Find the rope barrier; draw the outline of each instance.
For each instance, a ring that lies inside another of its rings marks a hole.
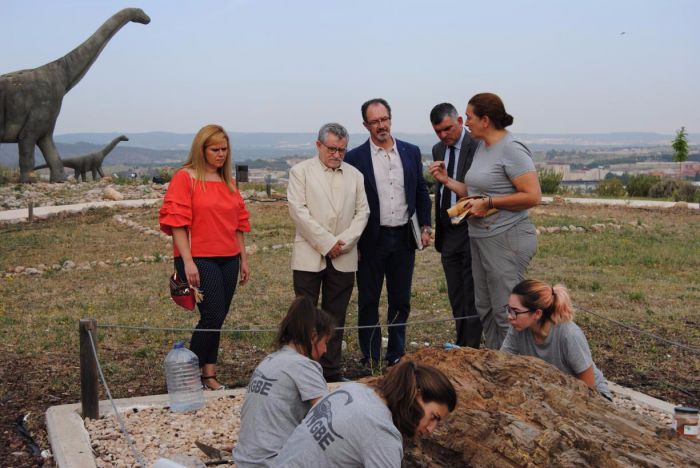
[[[126,429],[124,421],[121,416],[112,397],[111,393],[103,373],[97,353],[96,348],[92,334],[92,331],[88,330],[88,333],[92,350],[100,377],[101,380],[113,409],[116,418],[119,424],[121,432],[122,432],[133,455],[136,460],[138,465],[144,468],[148,466],[143,455],[136,447],[132,438]]]
[[[276,328],[238,328],[206,329],[167,327],[158,327],[136,326],[117,324],[100,324],[101,328],[122,329],[147,331],[192,332],[190,333],[201,332],[244,333],[273,333],[279,330]],[[700,354],[700,348],[693,347],[674,341],[668,339],[634,326],[610,318],[577,305],[576,309],[590,314],[621,327],[639,334],[644,335],[669,345],[683,349],[696,354]],[[479,316],[468,316],[466,317],[449,317],[437,319],[414,321],[403,323],[395,323],[355,326],[336,327],[336,330],[353,330],[397,327],[411,325],[418,325],[450,322],[464,320],[478,320]]]
[[[700,348],[691,347],[678,342],[672,341],[655,334],[639,328],[604,316],[600,314],[576,305],[576,309],[590,314],[629,330],[650,337],[667,344],[681,348],[696,354],[700,354]]]
[[[144,331],[152,330],[157,331],[186,332],[211,332],[234,333],[270,333],[277,332],[279,328],[247,328],[243,329],[239,328],[229,329],[224,328],[220,329],[204,329],[188,328],[166,327],[158,327],[136,326],[116,324],[100,324],[100,328],[124,329]],[[435,319],[402,323],[396,323],[356,326],[335,327],[335,330],[353,330],[397,327],[411,325],[429,324],[465,320],[478,320],[479,316],[467,316],[467,317]]]

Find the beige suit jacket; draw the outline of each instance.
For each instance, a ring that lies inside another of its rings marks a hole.
[[[319,272],[326,268],[326,255],[339,239],[345,243],[341,255],[331,260],[336,270],[343,272],[353,272],[357,270],[358,258],[357,243],[367,223],[369,215],[369,208],[364,187],[364,177],[356,168],[342,162],[342,196],[336,197],[335,204],[331,193],[330,179],[324,171],[325,167],[317,156],[297,164],[290,170],[287,194],[290,215],[296,227],[296,231],[291,262],[292,270]]]

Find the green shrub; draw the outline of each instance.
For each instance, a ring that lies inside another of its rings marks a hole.
[[[683,181],[678,188],[674,191],[672,195],[674,201],[696,202],[700,201],[700,191],[698,191],[697,187],[687,182]]]
[[[616,178],[609,179],[600,181],[595,191],[598,196],[609,197],[623,197],[626,193],[625,188],[623,184],[620,179]]]
[[[158,176],[162,181],[164,183],[170,182],[172,178],[172,177],[177,169],[169,168],[163,168],[159,170]]]
[[[540,168],[538,171],[538,177],[542,193],[551,194],[555,194],[559,192],[559,187],[563,177],[563,173],[556,171],[552,169],[544,168]]]
[[[657,176],[647,174],[631,175],[626,188],[628,193],[630,196],[641,197],[647,197],[652,186],[659,182],[661,178]]]
[[[437,182],[433,176],[428,171],[424,171],[424,178],[428,187],[429,191],[429,193],[434,194],[436,189],[437,183]]]
[[[649,191],[649,196],[653,198],[671,198],[674,192],[680,188],[680,182],[675,179],[662,179],[651,187]]]
[[[12,171],[8,168],[4,166],[0,166],[0,185],[5,185],[10,183],[12,178]]]

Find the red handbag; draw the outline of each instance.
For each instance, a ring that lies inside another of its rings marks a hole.
[[[194,310],[196,304],[203,300],[203,295],[199,289],[190,286],[186,280],[182,280],[177,276],[177,272],[174,272],[171,276],[169,282],[171,297],[176,304],[190,311]]]

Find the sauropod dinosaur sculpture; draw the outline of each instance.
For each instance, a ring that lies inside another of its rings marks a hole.
[[[126,24],[130,22],[148,24],[151,20],[141,9],[129,8],[120,11],[112,16],[93,34],[83,43],[61,58],[37,68],[17,71],[0,76],[0,142],[18,143],[19,152],[20,182],[28,182],[29,174],[34,166],[34,148],[38,145],[51,172],[50,178],[51,182],[59,182],[64,180],[62,163],[53,140],[53,133],[65,94],[77,84],[87,72],[111,38]]]
[[[63,166],[74,169],[76,181],[79,181],[79,175],[84,183],[86,180],[86,175],[89,170],[92,174],[92,180],[97,180],[98,172],[100,177],[105,177],[101,167],[104,159],[116,146],[120,142],[129,140],[124,134],[112,140],[108,145],[98,151],[77,157],[62,160]],[[46,164],[33,168],[36,170],[45,168],[50,166]]]

